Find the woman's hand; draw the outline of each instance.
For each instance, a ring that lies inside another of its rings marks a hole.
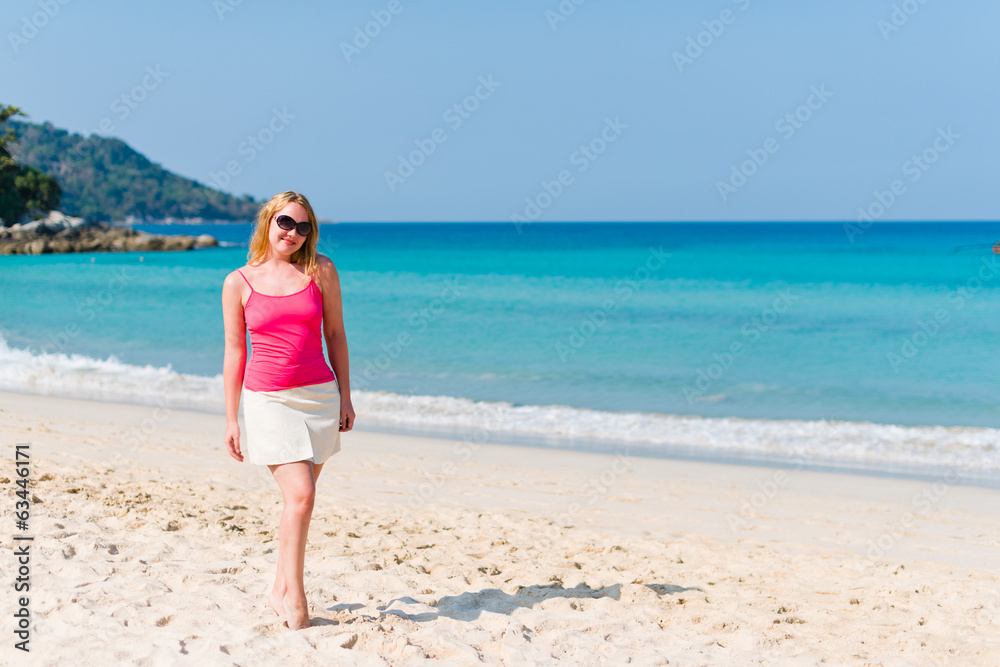
[[[233,422],[227,424],[224,441],[230,455],[239,462],[243,462],[244,458],[241,450],[240,441],[240,429],[238,423]]]
[[[350,398],[342,398],[341,402],[340,417],[340,432],[346,432],[352,430],[355,420],[355,412]]]

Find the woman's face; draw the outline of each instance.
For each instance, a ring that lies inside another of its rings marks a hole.
[[[291,217],[297,222],[308,222],[309,218],[306,209],[296,202],[290,202],[270,219],[268,236],[271,249],[279,255],[288,258],[303,246],[307,237],[298,234],[296,227],[290,230],[283,230],[278,226],[276,221],[279,216],[284,215]]]

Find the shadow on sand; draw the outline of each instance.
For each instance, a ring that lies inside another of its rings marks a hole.
[[[430,606],[438,610],[415,613],[408,613],[400,609],[388,609],[395,603],[426,606],[409,597],[396,598],[377,608],[382,614],[393,614],[406,619],[418,622],[430,621],[443,616],[466,622],[476,620],[483,611],[508,615],[518,608],[529,607],[548,599],[559,598],[584,599],[610,598],[620,600],[620,583],[596,589],[582,583],[572,588],[565,588],[559,583],[542,585],[522,586],[514,593],[510,594],[494,588],[483,589],[477,592],[467,592],[457,596],[445,596]],[[702,589],[688,588],[667,584],[643,584],[660,596]]]

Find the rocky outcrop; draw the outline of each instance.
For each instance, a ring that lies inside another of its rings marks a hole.
[[[44,219],[0,229],[0,255],[117,251],[162,251],[185,250],[217,246],[218,242],[214,237],[204,234],[196,237],[188,235],[160,235],[137,231],[128,226],[115,226],[105,222],[88,223],[81,218],[70,217],[54,210]]]

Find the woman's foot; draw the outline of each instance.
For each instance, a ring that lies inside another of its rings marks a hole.
[[[283,602],[283,595],[279,595],[276,591],[272,590],[268,596],[269,605],[272,609],[279,617],[283,617],[285,613]]]
[[[308,605],[305,599],[297,600],[292,600],[286,596],[285,602],[286,618],[286,623],[291,630],[297,630],[310,627],[310,621]]]

